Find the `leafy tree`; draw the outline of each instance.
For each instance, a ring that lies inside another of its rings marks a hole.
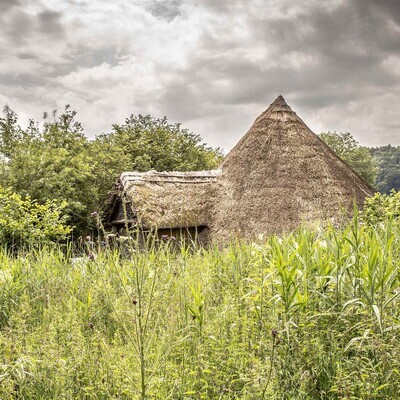
[[[89,142],[89,151],[92,159],[93,173],[93,184],[96,189],[97,203],[95,210],[102,210],[109,195],[120,174],[125,171],[128,171],[130,166],[129,157],[125,150],[112,141],[106,133],[98,136],[95,140]]]
[[[83,132],[81,125],[75,121],[76,112],[71,110],[68,105],[63,114],[58,117],[54,111],[52,121],[45,114],[45,122],[42,127],[31,121],[30,126],[21,134],[12,138],[7,155],[7,161],[1,183],[5,186],[10,186],[18,193],[23,196],[29,196],[42,204],[52,200],[56,200],[60,203],[66,203],[65,210],[69,217],[69,223],[77,228],[77,232],[84,232],[90,225],[89,210],[97,205],[97,193],[93,177],[94,171],[93,160],[89,151],[89,143]],[[16,131],[22,131],[19,127]]]
[[[370,149],[372,153],[374,159],[378,166],[377,185],[377,190],[383,193],[389,194],[393,189],[399,192],[400,188],[400,146],[394,146],[388,145]]]
[[[111,133],[103,137],[103,140],[110,141],[122,153],[128,158],[128,170],[145,171],[153,169],[160,171],[169,171],[173,170],[184,171],[210,169],[217,167],[222,160],[222,153],[220,149],[213,149],[203,144],[200,136],[192,133],[187,129],[182,128],[180,124],[169,124],[166,117],[158,119],[154,118],[149,115],[145,116],[141,115],[135,116],[131,115],[123,125],[114,125]]]
[[[360,145],[349,132],[345,133],[327,132],[325,133],[321,133],[320,137],[335,153],[352,167],[354,171],[360,175],[364,180],[372,186],[375,186],[377,171],[377,167],[369,149],[366,147]]]
[[[17,124],[18,118],[15,112],[11,110],[9,106],[5,105],[3,109],[3,116],[0,120],[0,151],[3,157],[10,157],[14,150],[13,147],[15,143],[19,141],[22,137],[23,133],[21,129]]]

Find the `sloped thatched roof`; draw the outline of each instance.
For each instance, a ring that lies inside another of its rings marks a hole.
[[[215,212],[212,229],[213,237],[225,237],[235,234],[245,237],[251,237],[260,233],[275,233],[293,229],[302,223],[338,219],[342,212],[349,212],[353,211],[354,199],[361,206],[366,196],[372,195],[374,191],[316,135],[315,135],[286,103],[280,95],[266,111],[261,114],[247,133],[226,157],[221,166],[222,172],[219,181],[219,205]]]
[[[215,189],[214,183],[220,171],[172,172],[164,172],[150,171],[145,173],[131,172],[124,172],[120,178],[120,193],[112,198],[108,207],[108,213],[105,218],[108,225],[123,224],[127,218],[129,223],[140,223],[141,227],[145,229],[156,228],[160,229],[205,226],[210,225],[210,216]],[[124,204],[115,204],[122,200]],[[110,211],[114,208],[115,212]]]

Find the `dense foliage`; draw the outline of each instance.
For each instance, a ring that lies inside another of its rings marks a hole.
[[[400,225],[390,221],[375,226],[360,226],[356,217],[353,224],[342,230],[330,227],[320,232],[301,230],[283,238],[271,237],[262,243],[250,245],[235,243],[225,249],[174,249],[174,242],[161,243],[123,257],[116,251],[102,251],[88,259],[70,259],[60,252],[38,252],[15,258],[0,252],[0,397],[34,399],[321,399],[396,399],[400,390]]]
[[[370,151],[367,147],[361,146],[359,144],[350,133],[335,133],[328,132],[324,133],[321,133],[320,137],[337,155],[345,161],[368,183],[372,186],[375,186],[377,174],[377,167],[375,161],[372,156]]]
[[[400,146],[394,146],[389,145],[370,149],[372,154],[378,166],[378,171],[377,182],[376,186],[377,190],[383,193],[389,194],[391,190],[400,191]]]
[[[19,126],[15,125],[10,129],[17,132],[4,152],[7,158],[3,164],[4,172],[0,179],[3,186],[8,186],[22,196],[29,196],[44,205],[47,201],[55,201],[66,204],[65,211],[69,218],[68,223],[79,231],[83,230],[88,226],[90,210],[97,206],[97,188],[94,184],[95,167],[94,158],[90,151],[90,145],[83,133],[81,125],[75,121],[76,112],[67,108],[64,114],[50,122],[46,121],[41,129],[36,123],[31,122],[27,130],[23,131]]]
[[[43,204],[39,204],[28,197],[23,199],[17,194],[8,189],[0,188],[0,246],[10,249],[17,249],[31,247],[35,245],[40,245],[47,244],[52,241],[60,240],[64,239],[70,233],[70,229],[66,224],[66,216],[63,212],[64,204],[58,205],[53,201],[48,201]]]
[[[170,171],[174,170],[183,171],[194,171],[204,169],[212,169],[217,167],[222,160],[222,155],[218,148],[215,150],[204,145],[200,136],[192,133],[188,130],[182,128],[180,124],[169,124],[166,117],[159,119],[154,118],[149,115],[145,116],[140,115],[136,116],[131,115],[123,125],[114,125],[111,133],[98,138],[109,143],[113,143],[126,157],[131,170],[140,171],[147,171],[151,170],[164,171]]]
[[[365,221],[371,224],[376,224],[384,221],[388,219],[396,219],[400,217],[400,193],[393,190],[390,194],[382,193],[377,193],[372,197],[366,198],[365,201],[362,212],[362,216]]]
[[[123,125],[114,125],[111,133],[100,135],[94,140],[89,140],[85,135],[81,124],[76,121],[76,113],[67,106],[63,114],[58,117],[55,111],[50,117],[45,113],[43,126],[33,121],[24,130],[18,124],[18,117],[7,105],[0,120],[0,153],[1,165],[0,184],[4,187],[9,187],[22,196],[29,196],[40,204],[55,200],[60,203],[66,203],[65,210],[69,218],[68,223],[75,228],[75,235],[85,234],[91,227],[90,213],[94,210],[102,211],[107,196],[117,178],[122,172],[131,170],[144,171],[151,169],[164,170],[193,170],[214,168],[220,163],[222,156],[220,150],[207,147],[201,143],[201,138],[176,124],[169,124],[166,118],[158,119],[147,116],[129,117]]]

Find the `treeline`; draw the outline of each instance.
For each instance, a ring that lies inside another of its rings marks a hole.
[[[124,171],[145,171],[153,169],[161,171],[177,170],[184,171],[216,168],[222,160],[222,151],[205,146],[199,135],[194,134],[180,125],[169,123],[166,117],[158,119],[147,115],[129,116],[122,125],[114,124],[109,132],[99,135],[91,141],[85,134],[82,126],[76,119],[76,112],[67,105],[62,115],[44,113],[43,123],[31,120],[26,128],[19,126],[17,114],[6,105],[0,120],[0,187],[7,189],[24,199],[44,205],[52,202],[52,209],[67,216],[67,224],[74,229],[72,234],[76,237],[88,234],[93,227],[94,221],[90,216],[93,211],[101,211],[117,177]],[[18,225],[23,223],[18,219]]]
[[[400,191],[400,146],[394,146],[388,145],[379,147],[371,148],[370,151],[377,166],[377,170],[376,189],[382,193],[388,193],[392,190]]]
[[[388,194],[393,190],[400,191],[400,146],[393,146],[389,145],[378,147],[370,148],[360,145],[353,137],[350,133],[344,133],[329,132],[321,134],[321,138],[344,160],[361,176],[380,193]]]

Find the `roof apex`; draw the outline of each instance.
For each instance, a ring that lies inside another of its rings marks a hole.
[[[293,112],[291,108],[286,102],[282,95],[279,95],[275,100],[269,107],[267,110],[268,111],[272,110],[275,111],[282,111]]]
[[[272,104],[273,105],[278,105],[276,104],[283,105],[287,105],[287,104],[285,100],[282,95],[279,95]]]

